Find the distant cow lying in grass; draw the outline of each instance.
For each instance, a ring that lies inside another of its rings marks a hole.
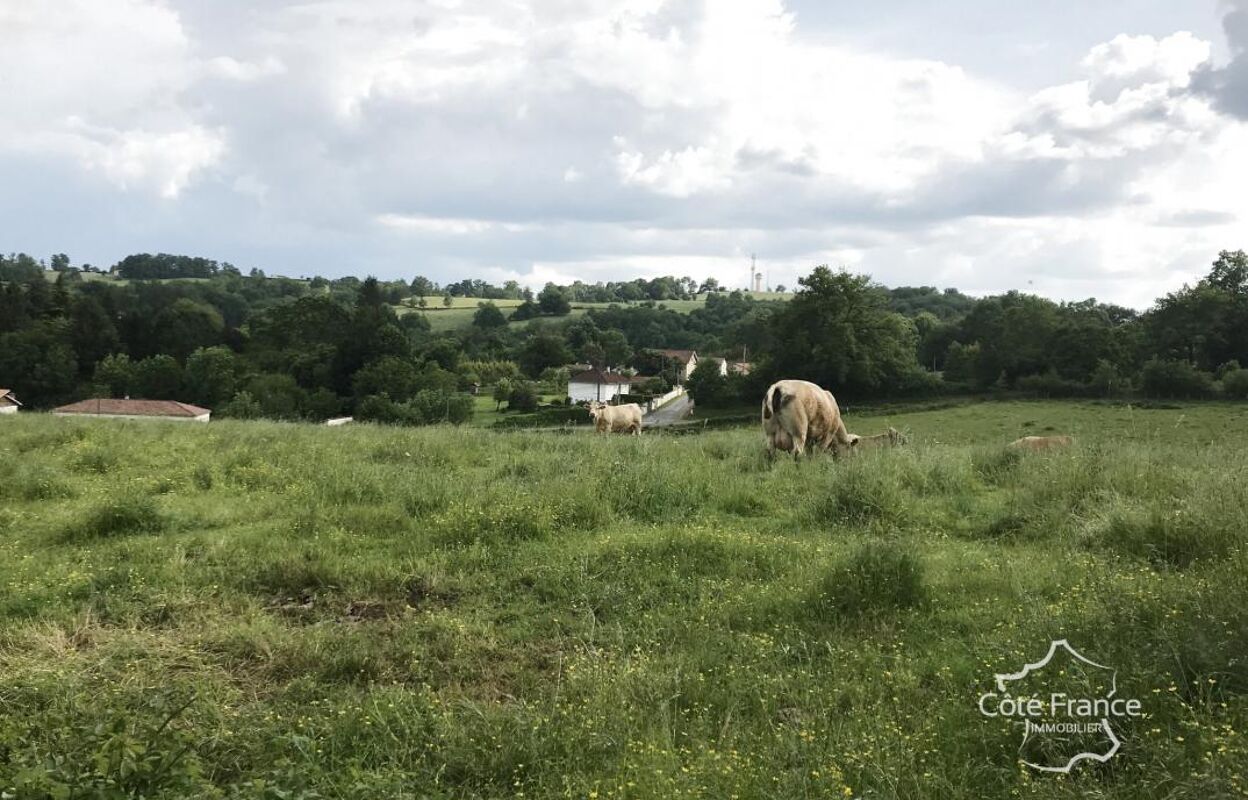
[[[600,433],[613,432],[622,432],[640,435],[642,427],[642,412],[639,404],[628,404],[616,406],[612,406],[595,401],[590,403],[588,409],[591,416],[594,421],[596,431]]]
[[[837,404],[831,393],[810,382],[798,380],[782,380],[769,387],[762,403],[762,425],[769,457],[774,457],[776,450],[790,452],[798,460],[809,446],[817,452],[834,448],[834,454],[839,454],[841,447],[850,448],[850,437],[846,430]]]
[[[1009,448],[1018,450],[1039,451],[1069,447],[1074,444],[1074,438],[1069,435],[1059,435],[1057,436],[1028,436],[1020,438],[1009,444]]]
[[[906,444],[907,440],[905,436],[894,428],[889,427],[885,433],[868,436],[863,436],[855,434],[849,434],[851,446],[853,452],[879,448],[894,447]]]

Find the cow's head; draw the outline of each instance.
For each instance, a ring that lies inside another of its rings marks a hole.
[[[887,432],[890,444],[895,445],[904,445],[908,443],[908,438],[902,433],[894,428],[889,427]]]
[[[601,415],[606,404],[603,404],[598,401],[590,401],[587,406],[587,409],[592,419],[597,420]]]

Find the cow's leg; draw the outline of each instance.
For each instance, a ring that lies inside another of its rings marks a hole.
[[[795,461],[800,461],[803,454],[804,454],[807,441],[805,432],[796,434],[791,437],[792,441],[792,450]]]

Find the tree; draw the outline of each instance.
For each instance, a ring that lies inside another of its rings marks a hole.
[[[625,334],[618,330],[605,330],[598,336],[598,342],[602,349],[605,363],[614,366],[621,366],[627,363],[632,357],[633,351]]]
[[[77,298],[72,304],[69,333],[71,342],[80,370],[85,374],[89,374],[97,363],[108,354],[118,351],[121,345],[120,338],[116,327],[104,308],[96,298],[89,296]]]
[[[183,360],[198,347],[209,347],[223,342],[224,321],[219,311],[211,305],[183,297],[158,313],[155,319],[154,328],[163,352]]]
[[[717,362],[709,358],[701,361],[686,381],[686,389],[696,404],[701,407],[712,408],[723,407],[731,404],[735,398],[729,384],[729,379],[720,373]]]
[[[275,373],[263,373],[253,376],[246,384],[246,391],[259,403],[262,416],[272,419],[295,420],[302,418],[306,406],[307,394],[290,375]]]
[[[979,369],[980,346],[977,342],[967,346],[956,341],[950,344],[947,351],[943,376],[946,380],[969,385],[974,382]]]
[[[492,302],[480,302],[473,318],[473,326],[483,330],[491,330],[506,327],[507,320],[502,311]]]
[[[451,294],[448,293],[443,296],[442,305],[447,308],[451,307],[453,303],[453,299]]]
[[[30,407],[54,405],[71,397],[79,369],[68,341],[68,332],[63,320],[46,320],[22,330],[0,336],[0,385],[13,390]]]
[[[215,411],[219,417],[242,419],[257,419],[263,417],[263,409],[258,401],[247,391],[240,391],[234,395],[231,400]]]
[[[821,265],[799,281],[802,288],[774,316],[774,332],[776,345],[769,354],[776,375],[808,379],[837,393],[860,397],[876,395],[906,386],[917,372],[915,327],[908,319],[889,311],[885,294],[865,276],[833,271]]]
[[[352,381],[355,397],[362,399],[367,396],[385,394],[396,402],[405,402],[415,395],[419,388],[416,368],[410,361],[392,356],[383,356],[360,369],[354,375]]]
[[[166,400],[182,400],[183,380],[183,370],[176,359],[169,355],[160,354],[141,360],[135,364],[134,390],[137,395],[143,399]]]
[[[776,292],[781,294],[786,293],[787,289],[786,285],[781,283],[776,285],[775,290]]]
[[[118,398],[126,396],[135,391],[136,367],[129,355],[122,353],[117,353],[106,356],[100,360],[95,368],[93,382],[98,388],[108,396]]]
[[[721,287],[717,279],[713,277],[708,277],[698,290],[698,294],[710,294],[721,291]]]
[[[554,333],[542,332],[532,336],[524,343],[517,358],[523,371],[531,377],[538,377],[545,368],[561,366],[570,362],[572,358],[563,338]]]
[[[61,253],[51,255],[50,266],[53,272],[65,272],[69,270],[70,266],[70,260],[67,254]]]
[[[412,281],[410,285],[411,294],[421,299],[436,293],[437,289],[436,285],[426,277],[422,276],[416,276]]]
[[[529,381],[518,381],[513,384],[508,399],[508,407],[509,411],[531,412],[536,410],[538,403],[538,395],[535,385]]]
[[[509,400],[513,386],[512,381],[506,378],[501,378],[495,383],[492,394],[492,398],[496,403],[496,412],[500,409],[502,403]]]
[[[538,316],[540,312],[537,304],[532,299],[526,299],[513,311],[510,317],[510,321],[522,321],[532,319]]]
[[[552,283],[547,283],[538,296],[537,300],[538,308],[542,314],[560,316],[569,314],[571,310],[570,304],[562,289]]]
[[[234,396],[237,390],[239,368],[235,354],[228,347],[217,346],[209,348],[201,348],[193,352],[187,359],[185,370],[185,387],[189,401],[211,409],[220,406]]]

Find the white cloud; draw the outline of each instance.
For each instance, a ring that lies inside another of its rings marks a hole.
[[[74,158],[85,169],[103,175],[121,189],[144,187],[165,198],[176,197],[196,172],[215,164],[226,150],[222,134],[195,123],[178,104],[178,96],[191,82],[197,69],[191,54],[191,43],[176,14],[162,4],[137,0],[74,0],[62,3],[7,3],[0,6],[0,29],[6,32],[5,46],[0,49],[0,72],[12,92],[0,121],[0,152]]]
[[[813,36],[780,0],[711,3],[694,0],[508,0],[412,4],[406,0],[319,0],[258,4],[224,0],[208,7],[179,0],[85,0],[21,4],[0,2],[0,73],[14,96],[0,120],[0,175],[19,174],[31,155],[85,175],[83,208],[64,203],[63,225],[71,228],[115,188],[136,201],[194,203],[195,215],[169,215],[155,234],[206,255],[254,252],[310,270],[441,270],[440,279],[476,274],[597,279],[686,272],[739,286],[750,251],[760,252],[776,282],[790,284],[817,262],[845,263],[891,283],[949,281],[980,292],[1019,286],[1143,303],[1238,241],[1248,209],[1238,176],[1248,172],[1248,127],[1220,112],[1203,86],[1213,69],[1210,44],[1191,34],[1120,36],[1091,48],[1081,62],[1053,66],[1062,81],[1037,92],[1023,91],[956,65]],[[247,215],[263,207],[263,226]]]

